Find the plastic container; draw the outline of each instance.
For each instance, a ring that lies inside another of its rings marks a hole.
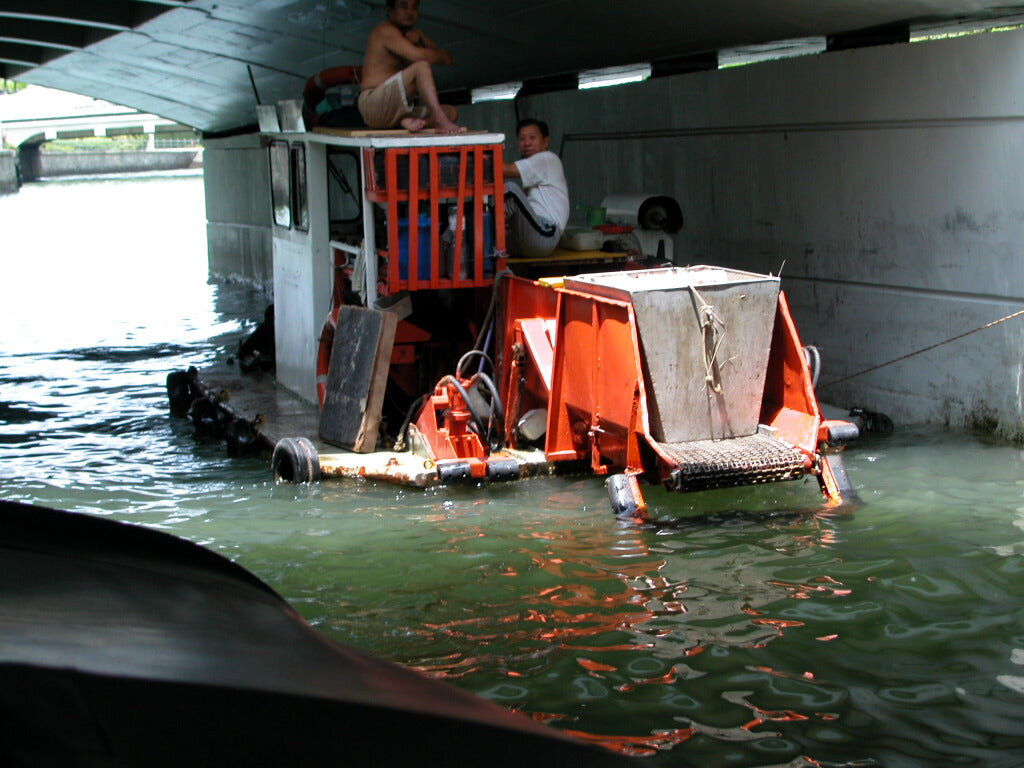
[[[429,280],[431,276],[431,240],[432,222],[428,216],[420,216],[418,220],[417,233],[417,279],[422,280]],[[399,237],[399,279],[407,280],[409,276],[409,219],[400,217],[398,221]]]
[[[604,241],[604,235],[600,232],[593,229],[581,228],[570,228],[565,231],[561,237],[559,243],[560,247],[576,251],[593,251],[602,249]]]

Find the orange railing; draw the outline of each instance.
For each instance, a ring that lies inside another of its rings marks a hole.
[[[459,146],[390,147],[365,149],[363,155],[367,197],[370,201],[385,204],[387,223],[386,248],[379,248],[378,253],[386,266],[379,271],[379,291],[384,296],[403,290],[480,287],[490,285],[505,265],[505,231],[504,224],[502,146],[498,144],[472,144]],[[450,246],[445,247],[440,234],[452,219]],[[484,205],[487,196],[493,200],[493,209]],[[459,214],[449,216],[452,206]]]

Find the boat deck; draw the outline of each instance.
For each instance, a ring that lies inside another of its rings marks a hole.
[[[410,452],[382,451],[356,453],[327,443],[319,437],[320,415],[316,407],[279,385],[271,372],[246,372],[226,362],[219,362],[199,372],[197,384],[206,397],[217,402],[218,406],[232,419],[244,420],[255,427],[261,447],[271,452],[281,439],[303,437],[311,441],[318,454],[321,474],[323,478],[360,478],[383,481],[409,487],[428,488],[440,483],[435,461]],[[506,450],[492,455],[514,459],[519,467],[519,476],[532,476],[555,473],[555,465],[548,461],[542,450]]]
[[[303,436],[312,440],[318,451],[336,451],[318,438],[319,416],[317,409],[278,384],[271,372],[244,372],[236,365],[230,365],[226,362],[219,362],[200,371],[198,383],[204,394],[217,402],[231,417],[252,423],[257,427],[261,440],[270,450],[281,438]]]

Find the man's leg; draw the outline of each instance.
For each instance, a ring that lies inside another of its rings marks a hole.
[[[525,194],[517,184],[505,183],[506,249],[512,257],[533,258],[547,257],[557,246],[560,236],[556,225],[546,221],[537,221],[529,208]]]
[[[402,77],[406,93],[409,97],[418,96],[429,110],[430,116],[424,124],[446,134],[455,134],[461,130],[453,121],[458,117],[454,107],[440,104],[438,95],[430,64],[424,61],[417,61],[402,70]],[[416,128],[411,127],[403,120],[402,125],[410,130],[418,130],[425,125],[420,125]],[[413,121],[417,118],[407,118]]]
[[[361,91],[358,98],[358,108],[366,124],[372,128],[391,129],[401,124],[411,130],[422,128],[424,121],[420,121],[419,127],[415,128],[404,124],[405,117],[410,116],[412,109],[407,98],[404,84],[400,71],[378,86]]]

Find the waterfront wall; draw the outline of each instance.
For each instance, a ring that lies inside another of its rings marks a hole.
[[[14,193],[19,189],[17,165],[17,158],[16,153],[12,150],[4,150],[0,149],[0,195]]]
[[[832,383],[975,329],[1024,307],[1024,192],[1016,165],[1024,146],[1024,32],[1010,31],[932,42],[875,47],[662,78],[614,88],[521,96],[518,114],[545,118],[552,126],[552,148],[562,154],[574,204],[596,205],[610,192],[670,193],[681,202],[686,223],[673,242],[676,264],[711,264],[780,274],[804,343],[820,347],[824,360],[818,387],[824,401],[885,411],[899,421],[979,425],[1016,440],[1024,437],[1024,321],[1022,317],[840,383]],[[208,188],[240,196],[236,213],[220,207],[211,228],[211,270],[255,274],[266,283],[271,267],[266,155],[254,138],[246,156],[217,166],[227,180],[211,187],[212,162],[207,163]],[[505,132],[508,158],[517,158],[513,102],[461,106],[462,124]],[[231,256],[214,253],[220,243],[229,243]]]
[[[26,174],[26,180],[77,175],[90,175],[116,173],[139,173],[186,169],[192,167],[199,167],[202,163],[202,150],[197,148],[193,149],[110,151],[38,152],[34,163],[29,164],[33,171],[32,177]]]

